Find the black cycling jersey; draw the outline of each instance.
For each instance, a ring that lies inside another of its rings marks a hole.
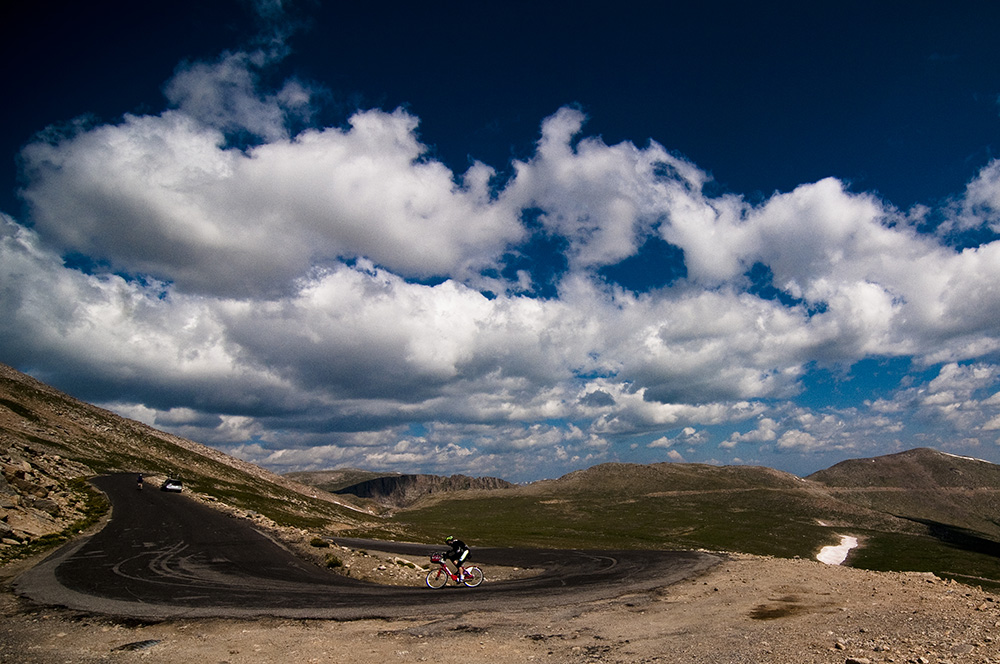
[[[469,548],[463,541],[456,539],[452,539],[449,544],[453,550],[448,554],[448,558],[457,564],[461,564],[468,556],[470,552]]]

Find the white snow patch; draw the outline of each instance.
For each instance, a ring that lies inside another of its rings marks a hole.
[[[817,560],[824,563],[832,565],[839,565],[843,563],[846,558],[849,551],[858,546],[858,542],[857,538],[849,536],[841,536],[841,542],[839,545],[823,547],[817,555]]]
[[[945,452],[941,452],[943,455],[966,460],[975,461],[983,463],[991,464],[991,462],[981,459],[973,457],[958,455]]]

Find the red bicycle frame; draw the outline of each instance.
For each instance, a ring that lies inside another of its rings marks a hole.
[[[463,576],[461,579],[457,573],[452,573],[445,560],[436,561],[440,566],[438,570],[439,575],[443,572],[449,579],[458,583],[462,581],[470,575],[463,570]]]
[[[457,584],[462,584],[468,587],[476,587],[482,583],[484,577],[481,569],[477,567],[461,567],[461,572],[457,571],[453,574],[447,565],[444,554],[433,554],[430,561],[439,567],[432,568],[427,572],[426,583],[430,588],[441,588],[447,584],[448,580],[452,580]]]

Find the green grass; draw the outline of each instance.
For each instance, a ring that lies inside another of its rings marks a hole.
[[[864,534],[864,546],[852,551],[847,563],[852,567],[881,571],[897,571],[930,572],[942,578],[949,578],[971,585],[979,585],[1000,591],[1000,557],[988,552],[946,541],[928,534],[872,532]]]
[[[695,464],[605,464],[531,487],[499,491],[459,493],[428,501],[384,519],[361,517],[347,509],[291,491],[175,443],[173,438],[25,381],[9,385],[0,405],[34,426],[10,428],[2,432],[25,445],[83,463],[97,473],[142,472],[178,477],[192,490],[285,525],[313,530],[318,536],[331,525],[378,521],[375,525],[340,534],[438,543],[451,532],[473,545],[575,548],[704,549],[812,559],[822,546],[837,544],[841,535],[856,535],[864,545],[849,555],[848,565],[876,570],[926,571],[965,582],[1000,586],[1000,524],[994,519],[1000,506],[1000,468],[924,449],[836,466],[825,473],[829,487],[765,468],[708,466]],[[71,489],[86,516],[63,531],[5,551],[4,557],[28,555],[55,546],[100,518],[108,509],[102,495],[80,480]],[[357,479],[346,472],[343,481]]]
[[[224,503],[263,515],[281,525],[307,529],[322,529],[342,515],[339,508],[332,504],[284,489],[275,485],[264,487],[243,481],[224,481],[217,478],[205,478],[197,477],[185,483],[192,490],[212,496]]]
[[[753,489],[733,493],[711,491],[623,498],[623,491],[589,496],[584,492],[562,498],[554,494],[534,495],[525,491],[495,492],[473,497],[458,495],[399,512],[380,529],[355,530],[351,535],[435,542],[452,533],[474,546],[503,546],[545,548],[636,549],[700,549],[813,559],[823,546],[838,544],[841,535],[855,535],[864,545],[852,552],[847,564],[867,570],[928,572],[969,584],[1000,588],[1000,545],[979,533],[944,526],[879,516],[838,512],[836,504],[816,502],[807,492],[782,489]],[[837,521],[839,527],[821,526],[820,519]]]
[[[391,522],[420,540],[437,541],[449,532],[482,546],[518,546],[556,548],[702,549],[735,551],[788,557],[813,555],[822,546],[836,543],[837,538],[830,528],[819,525],[814,508],[809,501],[793,492],[763,489],[740,492],[736,501],[731,494],[707,492],[677,496],[649,496],[623,500],[578,496],[566,499],[503,492],[485,497],[452,499],[398,513]]]

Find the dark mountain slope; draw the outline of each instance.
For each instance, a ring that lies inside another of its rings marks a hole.
[[[849,533],[863,543],[847,562],[876,569],[932,571],[959,578],[1000,579],[1000,528],[995,521],[1000,509],[1000,468],[986,462],[920,449],[890,456],[844,462],[804,479],[768,468],[687,464],[606,464],[522,487],[492,478],[404,476],[379,477],[359,471],[330,471],[325,482],[354,482],[355,492],[408,505],[386,519],[358,508],[372,502],[349,495],[332,495],[72,398],[0,364],[0,556],[50,534],[73,531],[90,509],[83,479],[101,472],[132,472],[180,476],[192,490],[281,523],[311,530],[434,542],[450,531],[474,545],[610,548],[703,549],[808,557]]]
[[[398,476],[400,473],[388,473],[364,470],[353,468],[338,469],[317,471],[296,471],[283,474],[284,477],[303,484],[319,488],[329,492],[335,493],[344,488],[370,480],[382,477]]]
[[[895,454],[873,458],[848,460],[811,475],[807,479],[823,484],[835,496],[864,507],[931,525],[976,532],[1000,541],[1000,526],[997,521],[1000,510],[1000,466],[981,460],[947,454],[928,448],[918,448]]]
[[[923,487],[934,488],[956,488],[977,489],[985,487],[1000,488],[1000,466],[977,459],[946,454],[930,448],[916,448],[899,453],[878,457],[846,460],[826,469],[814,473],[806,478],[831,487],[869,487],[910,489]]]
[[[808,485],[799,477],[769,468],[752,466],[718,466],[702,464],[673,463],[640,464],[620,463],[606,463],[570,473],[558,479],[538,482],[528,486],[527,490],[558,491],[566,493],[604,491],[633,493],[672,491],[700,491],[750,489],[802,489]]]
[[[501,479],[489,477],[471,477],[462,475],[442,476],[415,474],[417,475],[396,475],[379,477],[339,489],[334,493],[341,494],[350,494],[364,498],[371,498],[381,503],[399,507],[403,507],[414,504],[423,497],[434,494],[464,491],[500,490],[514,488],[516,485]]]
[[[112,472],[142,472],[150,476],[181,478],[189,488],[239,508],[262,514],[281,524],[314,527],[351,527],[370,517],[357,509],[346,496],[340,498],[282,477],[208,447],[160,431],[73,398],[9,367],[0,363],[0,524],[0,558],[11,549],[60,532],[82,518],[91,494],[84,480],[96,474]]]

